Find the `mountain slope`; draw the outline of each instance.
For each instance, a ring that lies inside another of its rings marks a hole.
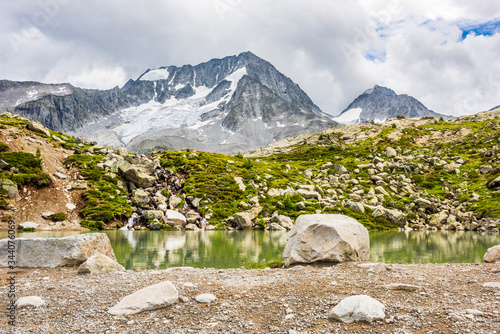
[[[366,90],[363,94],[359,96],[344,110],[333,120],[343,124],[352,124],[367,123],[373,121],[380,123],[390,118],[394,118],[400,115],[409,118],[414,118],[426,116],[450,118],[448,116],[436,113],[428,109],[420,102],[414,98],[405,94],[397,95],[393,90],[376,85],[371,89]]]
[[[337,123],[321,111],[293,81],[278,71],[273,65],[248,51],[238,55],[216,59],[197,65],[171,66],[148,70],[136,80],[130,80],[121,88],[103,91],[73,88],[63,95],[50,92],[40,97],[21,101],[17,104],[7,103],[2,108],[40,122],[51,129],[65,131],[78,136],[84,136],[105,145],[123,146],[133,151],[148,151],[156,149],[179,149],[185,147],[227,153],[250,150],[293,135],[324,130]],[[3,95],[0,89],[0,102]]]

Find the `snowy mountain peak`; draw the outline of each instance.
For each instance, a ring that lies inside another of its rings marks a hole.
[[[428,109],[420,102],[414,98],[405,94],[399,95],[389,88],[376,85],[372,88],[367,90],[359,96],[341,113],[334,120],[343,124],[354,124],[365,123],[373,121],[378,122],[382,122],[389,118],[393,118],[401,115],[407,118],[413,118],[427,116],[438,117],[449,117],[434,112]]]

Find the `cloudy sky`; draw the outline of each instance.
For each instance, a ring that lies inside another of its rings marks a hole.
[[[296,82],[323,111],[335,115],[344,109],[356,96],[376,84],[390,87],[398,93],[412,95],[436,112],[458,115],[473,113],[500,105],[500,2],[492,0],[477,1],[463,0],[397,0],[393,1],[375,0],[342,1],[332,0],[146,0],[0,0],[0,79],[29,80],[51,83],[68,82],[79,87],[104,89],[122,85],[130,78],[136,78],[147,69],[170,65],[196,64],[249,50],[272,63],[276,68]]]

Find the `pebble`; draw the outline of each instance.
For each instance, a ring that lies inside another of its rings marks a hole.
[[[216,296],[212,294],[200,294],[195,297],[195,300],[199,303],[210,303],[216,300]]]

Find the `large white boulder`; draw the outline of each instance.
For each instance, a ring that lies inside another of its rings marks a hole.
[[[385,306],[377,300],[365,295],[358,295],[354,296],[348,297],[338,303],[329,313],[329,318],[346,323],[350,323],[356,321],[361,321],[372,322],[376,320],[384,319],[385,315]]]
[[[175,303],[178,299],[178,292],[174,285],[169,281],[165,281],[145,288],[137,291],[125,297],[113,307],[108,310],[108,313],[115,315],[129,315],[138,313],[149,310],[153,310],[166,307]]]
[[[287,266],[297,263],[330,262],[338,263],[348,261],[362,261],[369,260],[370,251],[368,230],[361,224],[354,219],[344,215],[330,214],[299,215],[289,235],[283,254],[284,265]]]
[[[500,245],[496,245],[488,249],[483,258],[484,262],[490,263],[499,262],[500,262]]]
[[[96,253],[104,254],[114,260],[116,260],[110,241],[107,235],[103,233],[89,233],[74,236],[59,238],[30,238],[4,239],[0,240],[0,253],[7,254],[9,245],[15,245],[17,267],[40,268],[51,268],[65,266],[77,266],[84,262],[90,257]],[[8,257],[0,257],[0,267],[8,267]]]
[[[80,274],[84,274],[88,273],[92,274],[107,271],[125,271],[125,268],[117,262],[109,257],[100,253],[96,253],[90,257],[83,263],[80,266],[78,272]]]

